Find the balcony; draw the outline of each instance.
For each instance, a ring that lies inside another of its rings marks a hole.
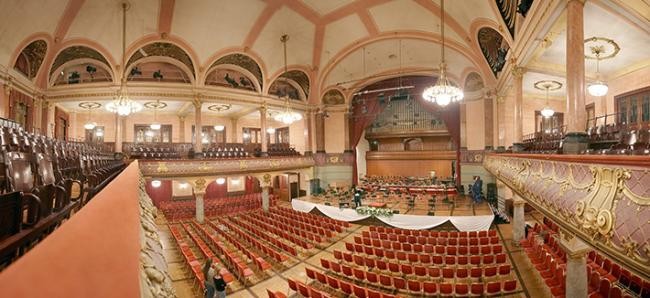
[[[547,155],[515,154],[490,154],[485,156],[483,164],[485,168],[536,209],[559,224],[565,230],[576,235],[589,244],[605,253],[620,263],[626,264],[637,273],[646,278],[650,278],[650,252],[647,247],[650,236],[645,231],[650,229],[650,186],[650,159],[642,156]]]

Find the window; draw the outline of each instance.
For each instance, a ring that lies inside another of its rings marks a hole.
[[[243,142],[244,144],[257,143],[261,143],[261,129],[259,128],[243,127],[242,130],[242,136]]]
[[[274,138],[274,143],[278,144],[282,143],[289,144],[289,127],[284,127],[282,128],[276,128],[273,140]]]
[[[222,131],[218,131],[212,126],[202,126],[202,133],[201,135],[203,144],[212,144],[210,143],[225,144],[226,142],[226,128],[224,127]],[[195,137],[195,127],[196,126],[192,125],[192,143],[194,143]]]
[[[172,125],[162,125],[160,130],[152,130],[148,124],[143,125],[141,124],[135,124],[134,127],[134,133],[135,143],[172,143]]]
[[[85,138],[86,142],[97,143],[103,143],[104,141],[104,126],[97,126],[93,129],[86,129],[85,132]]]
[[[592,127],[596,125],[595,112],[595,105],[594,103],[590,103],[592,104],[588,104],[585,108],[587,117],[587,127]]]
[[[563,113],[556,112],[553,116],[547,118],[547,117],[542,116],[540,111],[535,111],[535,115],[536,127],[535,131],[545,133],[554,133],[562,131],[563,121]]]
[[[615,96],[615,103],[618,122],[622,124],[638,125],[650,122],[650,87],[646,87],[623,94]]]

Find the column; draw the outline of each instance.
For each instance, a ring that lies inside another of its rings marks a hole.
[[[202,143],[202,106],[202,102],[197,94],[193,101],[193,104],[195,108],[195,131],[194,148],[195,154],[199,154],[203,152]]]
[[[489,96],[484,98],[484,112],[485,116],[484,121],[485,149],[494,150],[494,108],[493,103],[494,101],[492,97]]]
[[[262,210],[263,208],[264,212],[268,212],[269,210],[270,201],[269,200],[269,187],[267,186],[263,186],[262,189]]]
[[[53,103],[49,101],[46,102],[47,108],[47,116],[46,114],[47,119],[46,124],[47,122],[46,132],[47,130],[47,136],[54,138],[55,134],[54,132],[55,126],[55,107],[54,103]]]
[[[264,105],[259,109],[260,115],[260,120],[261,148],[260,156],[263,157],[268,156],[268,149],[267,132],[266,134],[267,126],[267,109],[265,105]]]
[[[11,86],[5,83],[0,85],[0,117],[7,118],[7,119],[12,118],[8,115],[9,111],[8,107],[9,103],[9,98],[11,91]]]
[[[566,110],[567,112],[565,116],[568,132],[585,132],[586,119],[585,102],[585,74],[584,41],[584,0],[568,0],[567,7],[567,29],[566,52],[566,85],[567,95]]]
[[[184,143],[186,142],[185,137],[185,117],[184,115],[180,115],[178,116],[179,120],[179,141],[180,143]]]
[[[515,98],[514,109],[514,143],[521,143],[523,139],[523,76],[525,72],[524,68],[516,66],[512,70],[512,72],[514,79]]]
[[[121,120],[122,116],[119,116],[116,112],[115,117],[115,123],[116,127],[115,134],[115,152],[122,152],[123,136],[122,132],[123,128],[122,124],[124,123]]]
[[[524,210],[525,202],[518,194],[514,194],[513,199],[513,208],[514,206],[513,215],[513,244],[517,246],[519,245],[519,242],[525,238],[525,227]]]
[[[571,239],[566,239],[568,235],[561,232],[559,242],[560,246],[565,250],[567,256],[566,269],[566,278],[565,291],[566,297],[588,297],[588,281],[586,259],[587,254],[593,249],[576,237],[571,235]]]
[[[69,113],[70,117],[70,123],[69,127],[68,136],[73,139],[76,140],[80,139],[80,138],[77,132],[77,118],[78,114],[76,111],[72,111]]]
[[[34,100],[34,108],[33,125],[34,131],[38,131],[42,134],[44,132],[42,128],[43,111],[42,107],[43,105],[43,99],[40,97],[35,97]]]
[[[319,111],[315,116],[315,120],[316,142],[316,149],[317,153],[325,153],[325,136],[324,113],[323,111]]]
[[[461,101],[460,104],[460,128],[461,140],[460,147],[463,148],[467,149],[467,122],[466,117],[467,109],[467,105],[465,101]]]
[[[120,117],[122,122],[121,125],[122,129],[121,134],[122,132],[122,141],[127,140],[128,142],[127,135],[127,129],[128,131],[127,122],[127,117]]]
[[[237,143],[237,136],[238,128],[237,130],[238,119],[236,118],[231,118],[231,126],[229,136],[230,137],[229,142],[233,143]]]
[[[305,155],[307,156],[312,155],[312,142],[313,134],[312,127],[313,117],[313,113],[310,111],[306,111],[305,116],[306,141],[305,144]]]
[[[344,152],[352,152],[350,137],[350,132],[351,122],[350,124],[351,118],[351,114],[348,107],[346,110],[344,114]]]
[[[204,202],[204,198],[206,187],[206,179],[200,178],[194,181],[193,189],[193,193],[195,198],[195,216],[198,223],[204,223],[205,217]]]

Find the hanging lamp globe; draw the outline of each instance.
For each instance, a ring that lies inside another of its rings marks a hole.
[[[150,123],[150,128],[153,130],[160,130],[161,128],[161,124],[159,123],[152,123],[151,125]]]
[[[608,91],[608,85],[603,81],[597,81],[593,83],[588,85],[587,89],[590,95],[598,97],[606,95]]]
[[[555,113],[555,111],[549,106],[545,106],[540,112],[543,117],[547,118],[552,117]]]
[[[92,130],[93,129],[97,126],[95,122],[88,122],[84,124],[84,129],[88,130]]]

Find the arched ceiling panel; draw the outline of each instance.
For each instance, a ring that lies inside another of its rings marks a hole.
[[[449,15],[462,27],[464,31],[470,34],[469,30],[473,21],[479,18],[484,18],[492,20],[497,23],[499,23],[497,17],[494,13],[490,5],[489,1],[495,1],[493,0],[470,0],[454,1],[447,0],[445,3],[445,12]],[[436,4],[439,6],[441,1],[435,0]]]
[[[170,43],[160,42],[156,42],[144,46],[134,53],[129,59],[127,63],[127,67],[128,66],[142,58],[155,56],[168,57],[175,59],[187,66],[195,77],[194,66],[192,61],[188,54],[182,49],[174,44]]]
[[[5,65],[10,65],[15,61],[9,61],[13,52],[23,50],[18,48],[23,41],[31,35],[38,32],[43,32],[53,34],[56,27],[65,7],[60,0],[27,1],[22,0],[9,0],[0,2],[0,44],[0,64]],[[47,14],[42,13],[47,11]]]
[[[90,39],[99,43],[109,51],[110,55],[118,61],[122,61],[122,12],[121,1],[91,0],[86,0],[71,25],[68,34],[65,38],[83,38]],[[159,0],[139,0],[137,1],[129,1],[131,6],[126,13],[127,19],[127,29],[126,40],[127,46],[143,36],[149,34],[157,32],[159,4]]]
[[[258,82],[260,86],[263,86],[263,75],[259,65],[251,58],[243,54],[235,53],[220,58],[211,65],[210,68],[219,65],[227,64],[234,65],[241,67],[247,70],[254,75]]]
[[[172,33],[183,38],[192,44],[202,62],[220,49],[228,47],[241,46],[256,20],[267,4],[262,1],[225,1],[203,0],[176,0],[174,7],[174,13],[172,21]]]
[[[181,83],[190,83],[191,79],[186,72],[178,66],[167,62],[144,62],[135,64],[137,65],[129,72],[128,81],[141,82],[158,82]]]
[[[440,19],[424,8],[412,0],[396,0],[370,8],[370,12],[378,26],[380,32],[386,31],[413,30],[429,32],[440,34]],[[463,44],[467,44],[467,41],[462,38],[447,24],[445,31],[446,38],[455,40]]]
[[[286,96],[292,100],[306,100],[306,95],[299,89],[300,87],[298,83],[292,80],[288,80],[284,78],[279,78],[272,83],[270,87],[268,92],[270,95],[274,95],[282,99]]]
[[[360,80],[370,76],[388,71],[397,72],[400,67],[399,50],[400,48],[398,39],[392,39],[379,41],[365,46],[366,51],[365,58],[362,55],[362,49],[358,49],[346,57],[336,65],[325,80],[324,87],[351,80]],[[405,73],[410,69],[418,68],[419,69],[426,68],[437,69],[440,63],[440,45],[436,43],[421,40],[405,39],[401,41],[402,55],[401,63]],[[449,74],[458,77],[464,69],[473,66],[472,62],[455,50],[447,48],[445,54]],[[365,75],[363,63],[364,58],[365,60]]]
[[[506,41],[500,33],[493,29],[488,27],[480,28],[477,34],[479,45],[484,56],[494,75],[497,77],[505,65],[507,54],[510,48]]]
[[[309,96],[310,86],[309,77],[303,72],[299,70],[292,70],[285,73],[280,76],[281,78],[285,78],[291,80],[295,82],[299,85],[306,96],[307,97]]]
[[[357,15],[351,15],[341,19],[328,25],[325,29],[323,46],[320,64],[321,66],[326,64],[328,60],[346,46],[357,40],[362,38],[368,35],[367,31]]]
[[[32,42],[26,47],[21,51],[21,55],[23,55],[26,60],[28,68],[24,69],[15,64],[14,68],[22,72],[26,76],[31,79],[35,77],[42,63],[46,53],[47,49],[47,43],[43,40],[37,40]]]
[[[56,76],[53,83],[54,86],[60,85],[79,84],[87,83],[110,82],[112,81],[112,75],[107,67],[96,63],[83,63],[80,60],[71,62],[73,64],[64,67],[59,74],[55,74]]]
[[[97,51],[88,47],[82,46],[72,46],[65,49],[58,54],[55,59],[50,70],[50,78],[55,71],[66,62],[77,59],[82,59],[86,58],[95,60],[106,65],[110,69],[112,69],[110,65],[104,57]]]
[[[467,77],[465,80],[464,85],[463,91],[466,92],[476,92],[481,90],[485,87],[484,82],[480,75],[479,74],[475,72],[471,72]]]
[[[281,36],[285,34],[289,34],[289,40],[287,43],[287,57],[289,65],[311,65],[312,59],[314,40],[314,25],[294,11],[284,6],[276,12],[268,22],[253,45],[252,49],[262,57],[270,74],[283,68],[283,53],[282,44],[280,40]]]
[[[247,75],[237,70],[223,67],[215,69],[209,73],[206,77],[205,85],[231,88],[247,90],[255,92],[257,91],[255,85]]]
[[[335,105],[344,104],[345,102],[345,98],[342,93],[338,90],[334,89],[331,89],[324,94],[322,99],[322,103],[326,105]]]

